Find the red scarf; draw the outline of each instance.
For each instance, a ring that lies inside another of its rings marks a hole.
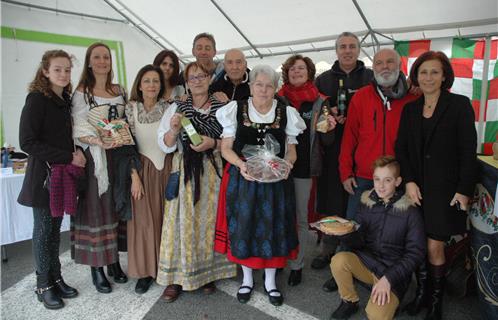
[[[298,110],[299,110],[303,102],[314,102],[318,98],[320,94],[317,88],[312,81],[308,81],[300,87],[295,87],[288,83],[283,85],[279,91],[277,95],[287,98],[292,105]]]

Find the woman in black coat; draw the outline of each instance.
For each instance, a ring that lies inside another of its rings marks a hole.
[[[64,304],[61,298],[72,298],[78,294],[77,290],[65,284],[61,274],[61,265],[59,259],[60,230],[62,218],[52,216],[49,204],[49,194],[43,183],[47,176],[47,166],[55,164],[72,164],[79,167],[85,167],[86,159],[80,150],[74,152],[70,109],[71,75],[71,57],[63,50],[51,50],[44,54],[34,80],[30,83],[29,92],[21,116],[19,134],[21,149],[29,154],[26,173],[18,200],[20,204],[33,208],[34,219],[33,242],[33,250],[37,280],[36,292],[39,301],[43,302],[44,306],[49,309],[56,309],[63,308]]]
[[[451,235],[465,233],[466,211],[475,186],[477,137],[474,124],[475,118],[473,109],[468,98],[448,91],[453,83],[454,75],[450,62],[444,53],[430,51],[421,55],[411,67],[410,78],[413,84],[420,87],[423,93],[419,99],[406,105],[401,118],[396,147],[396,157],[400,160],[403,179],[406,183],[406,192],[414,202],[421,206],[423,211],[428,247],[429,276],[427,296],[430,297],[428,313],[426,319],[440,319],[444,286],[445,264],[444,245]],[[415,312],[419,311],[424,302],[423,296],[424,290],[418,290],[419,306]],[[418,286],[425,286],[421,280]]]

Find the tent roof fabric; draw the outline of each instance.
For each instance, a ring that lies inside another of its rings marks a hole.
[[[305,52],[308,56],[331,62],[336,37],[343,31],[352,31],[361,38],[368,33],[367,22],[375,33],[375,38],[382,44],[392,45],[392,40],[398,40],[498,34],[498,4],[496,0],[481,0],[477,3],[465,0],[419,0],[415,2],[406,0],[318,0],[314,1],[292,0],[254,0],[250,1],[236,0],[185,0],[181,1],[163,0],[89,0],[85,1],[73,0],[58,1],[54,0],[25,0],[20,2],[122,20],[129,20],[130,25],[141,29],[160,46],[175,50],[183,61],[194,60],[191,54],[192,42],[195,35],[202,32],[209,32],[215,36],[218,54],[217,58],[222,59],[225,51],[231,48],[241,48],[248,58],[253,58],[277,56],[288,55],[294,52]],[[375,40],[370,34],[364,41],[365,53],[372,55],[376,44]],[[366,20],[362,19],[361,12]]]

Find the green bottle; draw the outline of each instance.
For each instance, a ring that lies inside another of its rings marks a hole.
[[[181,119],[181,124],[184,129],[189,137],[189,138],[194,146],[196,146],[202,143],[202,138],[197,132],[190,120],[184,114]]]
[[[338,107],[339,115],[345,115],[346,107],[346,100],[347,98],[346,89],[344,88],[343,79],[339,79],[339,86],[337,98],[337,105]]]

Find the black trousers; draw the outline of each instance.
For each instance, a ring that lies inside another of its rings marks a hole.
[[[45,287],[50,285],[52,281],[56,280],[61,277],[61,266],[59,258],[60,232],[62,217],[55,218],[51,216],[49,208],[33,208],[34,223],[32,240],[33,246],[33,253],[35,266],[37,277],[37,287]]]

